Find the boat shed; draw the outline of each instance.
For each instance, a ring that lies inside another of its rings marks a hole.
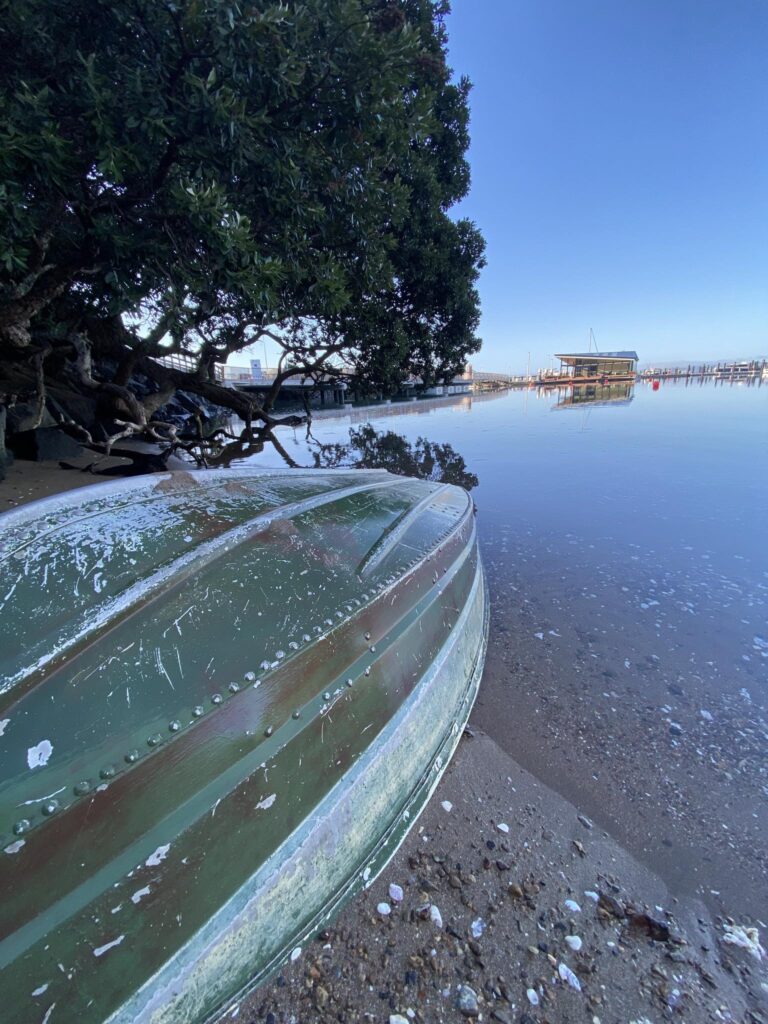
[[[631,379],[635,376],[638,359],[637,353],[633,351],[616,351],[614,352],[596,352],[561,354],[555,354],[561,363],[561,375],[584,380],[625,379]]]

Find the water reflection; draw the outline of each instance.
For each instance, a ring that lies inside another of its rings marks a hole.
[[[348,442],[322,443],[313,439],[312,453],[315,468],[372,468],[385,469],[395,474],[455,484],[469,491],[478,485],[478,476],[468,471],[463,457],[449,443],[434,443],[421,436],[411,442],[402,435],[390,430],[377,430],[368,423],[358,428],[350,428]]]
[[[628,405],[633,401],[634,393],[634,383],[624,383],[576,385],[558,394],[558,399],[552,408],[557,409],[572,408],[578,406],[582,407],[586,405],[603,406],[615,406]]]

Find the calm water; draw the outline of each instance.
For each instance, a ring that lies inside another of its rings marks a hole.
[[[569,404],[568,394],[522,392],[354,412],[342,418],[315,419],[310,441],[303,430],[278,435],[293,459],[301,465],[374,464],[455,480],[472,488],[491,593],[492,619],[488,666],[474,717],[504,748],[658,869],[674,891],[697,892],[725,913],[768,914],[768,758],[768,387],[677,383],[603,395],[606,401]],[[253,460],[260,464],[283,465],[272,449]]]

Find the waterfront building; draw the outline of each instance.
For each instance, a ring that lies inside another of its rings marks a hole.
[[[601,381],[630,380],[636,376],[638,357],[635,351],[617,351],[613,352],[596,352],[561,354],[556,354],[555,358],[560,359],[560,369],[558,377],[583,381]]]

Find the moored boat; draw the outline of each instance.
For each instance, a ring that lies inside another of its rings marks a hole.
[[[259,472],[245,469],[151,476],[98,485],[41,501],[0,516],[0,815],[0,1000],[7,1020],[158,1022],[203,1021],[259,982],[386,864],[435,786],[460,736],[480,681],[487,631],[487,608],[471,500],[460,488],[373,471]]]

